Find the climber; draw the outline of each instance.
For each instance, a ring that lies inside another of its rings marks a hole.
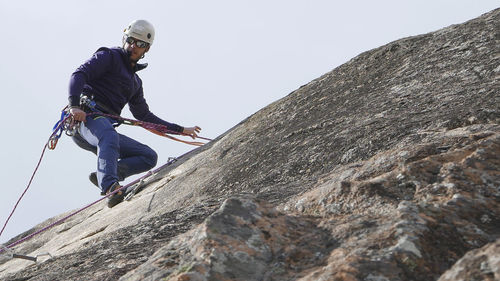
[[[189,127],[184,127],[160,119],[150,111],[143,94],[142,81],[136,72],[145,68],[147,64],[138,63],[150,49],[154,39],[155,33],[153,26],[146,20],[135,20],[126,27],[122,40],[122,47],[100,48],[94,53],[92,57],[76,69],[71,76],[69,86],[69,111],[74,120],[81,123],[73,139],[77,145],[96,154],[98,159],[96,172],[90,174],[89,179],[102,190],[101,195],[111,194],[108,199],[108,204],[110,208],[122,201],[125,195],[121,188],[120,182],[129,176],[149,170],[157,164],[157,153],[149,147],[117,132],[114,127],[116,121],[111,118],[88,114],[92,110],[96,110],[108,114],[119,115],[126,104],[135,118],[142,121],[165,125],[171,131],[190,136],[194,139],[201,130],[199,126]],[[81,103],[82,100],[91,100],[96,107],[92,109]]]

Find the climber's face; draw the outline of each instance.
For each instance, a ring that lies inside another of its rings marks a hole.
[[[150,46],[149,44],[145,42],[132,37],[127,37],[124,41],[124,48],[130,55],[130,59],[134,62],[136,62],[142,58],[147,51],[149,51]]]

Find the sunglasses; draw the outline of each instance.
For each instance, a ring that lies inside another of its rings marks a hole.
[[[136,46],[140,48],[144,48],[148,46],[149,44],[146,42],[136,39],[132,37],[127,37],[126,40],[127,43],[131,45],[135,43]]]

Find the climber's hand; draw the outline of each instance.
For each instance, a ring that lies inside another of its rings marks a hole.
[[[196,127],[185,127],[183,131],[183,134],[191,136],[194,140],[197,136],[197,135],[201,130],[202,129],[198,126],[194,126]]]
[[[72,116],[74,121],[81,121],[85,122],[86,117],[86,113],[84,111],[77,107],[73,107],[70,109],[70,113]]]

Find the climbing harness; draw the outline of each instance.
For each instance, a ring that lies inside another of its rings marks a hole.
[[[122,190],[125,191],[129,188],[137,184],[131,191],[133,194],[126,200],[129,200],[138,190],[140,186],[144,184],[144,179],[176,161],[176,158],[169,158],[168,162],[164,165],[154,170],[131,182],[74,212],[39,230],[6,246],[0,244],[0,256],[6,256],[12,258],[19,258],[29,260],[36,262],[39,256],[46,255],[52,256],[48,253],[36,256],[35,257],[17,254],[12,251],[13,247],[61,223],[75,215]],[[55,150],[57,143],[63,132],[68,136],[72,136],[76,134],[81,122],[75,122],[69,112],[69,107],[67,106],[62,110],[60,120],[53,126],[53,131],[43,149],[37,164],[27,186],[16,203],[0,231],[0,238],[20,202],[30,187],[34,177],[42,161],[46,149]],[[124,118],[117,115],[108,114],[96,111],[86,114],[112,118],[120,123],[129,125],[140,126],[154,133],[164,137],[191,145],[200,146],[205,144],[204,142],[186,141],[173,137],[167,134],[178,134],[188,136],[189,135],[172,131],[163,125]],[[204,140],[211,141],[211,139],[198,136],[196,137]]]
[[[82,105],[92,110],[86,116],[98,116],[107,117],[117,121],[116,126],[122,124],[142,127],[147,130],[158,135],[180,142],[197,146],[201,146],[206,143],[195,141],[187,141],[171,136],[171,134],[190,136],[186,134],[170,130],[165,125],[152,123],[148,122],[125,118],[117,115],[104,113],[97,109],[97,104],[92,99],[82,96],[81,99]],[[62,110],[60,119],[54,126],[53,133],[50,138],[48,145],[49,149],[54,150],[57,144],[58,140],[61,136],[63,131],[69,136],[75,135],[79,128],[80,122],[75,122],[69,112],[69,108],[66,107]],[[208,138],[197,136],[196,138],[208,141],[213,140]]]
[[[95,115],[105,117],[109,117],[117,122],[116,126],[122,124],[142,127],[147,130],[161,136],[166,137],[173,140],[196,146],[201,146],[205,144],[203,142],[185,141],[172,136],[169,134],[189,136],[185,134],[170,130],[165,125],[152,123],[148,122],[124,118],[115,114],[104,113],[112,111],[106,108],[101,104],[99,104],[90,97],[81,94],[80,101],[82,107],[88,109],[90,116]],[[205,138],[197,135],[197,138],[209,141],[212,139]]]

